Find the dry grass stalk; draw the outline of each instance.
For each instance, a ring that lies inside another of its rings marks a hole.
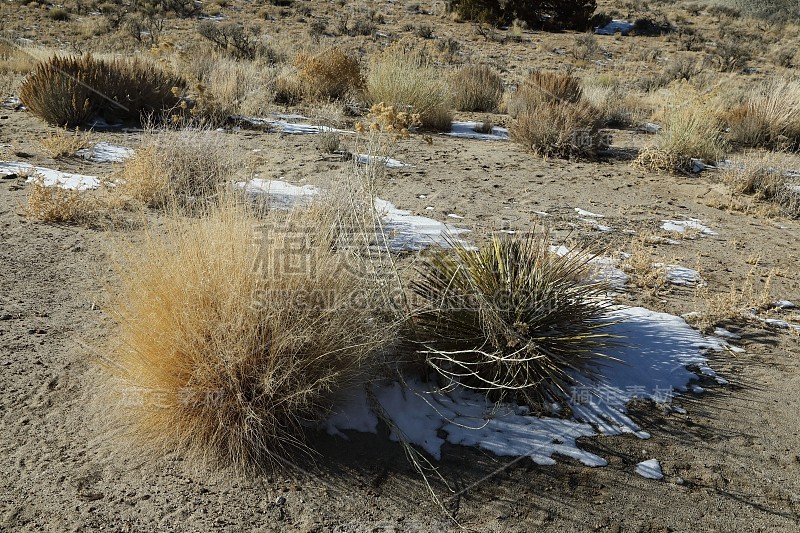
[[[66,127],[51,132],[44,138],[40,140],[40,144],[48,153],[51,157],[56,158],[68,157],[75,155],[78,150],[89,148],[92,144],[92,140],[90,134],[86,132],[81,133],[77,126],[71,134]]]
[[[187,207],[200,205],[216,196],[225,182],[233,177],[240,164],[235,160],[234,148],[224,135],[210,130],[185,129],[177,130],[149,131],[141,144],[136,150],[134,157],[126,161],[116,177],[118,183],[117,194],[130,202],[139,203],[152,207],[179,206]]]
[[[570,75],[546,71],[534,71],[525,79],[512,96],[508,103],[508,113],[513,117],[537,108],[544,103],[577,103],[581,101],[583,94],[580,80]]]
[[[31,183],[25,213],[31,219],[43,222],[58,223],[83,223],[91,220],[93,212],[99,207],[96,201],[88,197],[88,193],[59,187],[51,187],[44,185],[44,178],[38,177]]]
[[[761,86],[752,88],[745,98],[746,102],[723,115],[731,130],[730,136],[733,143],[743,146],[758,147],[785,150],[797,149],[800,145],[800,81],[776,78],[765,81]]]
[[[300,53],[295,60],[298,79],[307,97],[314,100],[334,100],[357,94],[363,90],[364,81],[358,61],[346,54],[338,48],[331,48],[314,55]]]

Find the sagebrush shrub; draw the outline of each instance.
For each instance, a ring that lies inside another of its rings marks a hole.
[[[399,112],[405,112],[418,115],[423,127],[436,130],[450,131],[452,119],[452,104],[447,80],[436,67],[424,51],[408,49],[398,43],[388,48],[371,59],[366,81],[365,97],[369,105],[381,103],[392,107]]]
[[[520,20],[532,27],[541,27],[545,26],[581,30],[589,30],[596,7],[596,1],[592,0],[453,0],[452,7],[460,16],[464,20],[468,20],[507,25],[512,23],[514,19]]]
[[[166,73],[153,64],[138,59],[128,60],[100,60],[88,55],[80,58],[55,56],[39,64],[23,83],[20,90],[20,99],[31,112],[53,125],[72,127],[80,126],[99,116],[110,123],[119,122],[139,123],[145,115],[153,115],[158,119],[158,114],[177,105],[180,100],[173,89],[185,87],[185,81],[180,77]]]
[[[364,85],[364,81],[358,61],[338,48],[331,48],[314,55],[300,53],[295,60],[299,81],[308,97],[314,99],[339,99],[362,90]]]
[[[599,132],[602,122],[602,117],[598,110],[588,103],[581,101],[574,103],[566,101],[558,102],[540,102],[527,107],[525,111],[517,115],[509,130],[512,139],[526,147],[539,157],[559,157],[563,158],[582,157],[593,157],[599,149],[607,148],[608,140]]]
[[[492,112],[496,110],[503,93],[504,88],[502,79],[498,73],[486,65],[473,65],[462,68],[454,75],[451,81],[451,85],[453,97],[453,104],[456,109],[462,111],[471,111]]]

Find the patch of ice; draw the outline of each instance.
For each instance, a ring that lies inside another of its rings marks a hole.
[[[463,219],[464,217],[460,215],[453,213],[449,213],[446,215],[450,218],[457,219]]]
[[[0,161],[0,172],[7,174],[15,173],[22,176],[27,175],[27,183],[33,182],[39,175],[43,180],[43,185],[50,187],[55,186],[67,189],[82,191],[98,188],[101,184],[100,178],[93,176],[69,173],[43,167],[34,166],[28,163]]]
[[[676,220],[662,220],[662,224],[661,228],[667,231],[683,233],[689,228],[698,230],[707,235],[719,235],[696,219],[689,219],[680,221]]]
[[[669,283],[681,286],[703,286],[706,284],[697,271],[690,268],[677,265],[667,265],[665,268],[666,278]]]
[[[635,468],[635,472],[641,476],[649,479],[660,480],[664,478],[660,462],[656,459],[651,459],[638,463]]]
[[[105,142],[101,142],[96,144],[91,148],[79,150],[76,155],[82,158],[95,162],[105,163],[108,162],[121,162],[133,157],[134,153],[133,149],[127,147],[119,146]]]
[[[408,166],[408,165],[398,160],[388,157],[363,154],[355,154],[354,159],[361,164],[368,164],[382,161],[386,168],[400,168]]]
[[[456,237],[460,234],[468,232],[469,230],[445,224],[430,218],[414,215],[409,211],[398,209],[393,203],[375,197],[375,209],[383,221],[383,229],[387,236],[389,248],[394,251],[413,251],[420,250],[434,244],[449,247],[449,238],[470,248],[472,246]]]
[[[703,374],[714,375],[702,350],[711,346],[721,347],[720,341],[706,338],[678,317],[641,308],[620,308],[612,313],[612,318],[624,320],[609,327],[612,333],[623,336],[624,344],[611,354],[618,360],[608,360],[603,367],[604,381],[573,387],[571,393],[572,419],[530,415],[527,409],[512,403],[495,405],[479,393],[458,388],[447,393],[438,392],[432,384],[410,379],[404,383],[390,382],[374,385],[371,390],[380,408],[396,427],[390,436],[394,441],[403,438],[438,459],[444,443],[479,447],[500,456],[527,456],[539,464],[554,464],[554,453],[571,457],[589,466],[604,466],[607,460],[578,447],[576,439],[581,436],[633,434],[641,438],[649,438],[627,415],[626,404],[634,398],[650,399],[659,404],[670,404],[676,390],[686,392],[688,383],[697,376],[686,368],[695,365]],[[369,408],[365,392],[353,394],[334,409],[334,414],[325,424],[329,433],[334,434],[348,430],[375,432],[376,421],[374,412]]]
[[[597,225],[593,226],[593,229],[603,232],[609,232],[613,231],[613,228],[609,226],[601,225]]]
[[[275,202],[276,207],[281,208],[288,208],[298,201],[302,201],[307,202],[310,198],[319,193],[319,189],[311,185],[304,185],[300,186],[291,184],[284,181],[255,178],[244,182],[238,182],[237,186],[244,189],[247,193],[255,195],[268,195],[271,201]]]
[[[612,290],[617,291],[623,290],[630,278],[626,273],[617,266],[618,261],[613,258],[605,256],[596,256],[588,263],[594,268],[593,279],[607,282]],[[559,246],[551,246],[550,251],[562,256],[572,253],[571,249],[563,245]]]
[[[614,19],[605,26],[595,28],[594,33],[602,35],[615,35],[617,32],[624,36],[628,35],[634,28],[635,24],[624,20]]]
[[[329,132],[336,133],[354,133],[354,132],[321,125],[314,125],[298,123],[276,118],[277,119],[258,117],[232,116],[231,119],[257,127],[263,127],[283,133],[292,134],[316,134]]]
[[[726,329],[720,327],[714,328],[713,335],[722,338],[727,339],[738,340],[742,337],[738,335],[731,332]]]
[[[782,309],[792,309],[796,308],[796,305],[792,302],[788,300],[779,300],[774,303],[774,307]]]
[[[483,123],[470,121],[468,122],[452,122],[451,131],[443,134],[452,137],[483,140],[498,141],[505,141],[509,139],[509,134],[507,128],[493,127],[491,133],[480,133],[474,130],[481,127]]]
[[[605,216],[601,214],[599,214],[584,210],[580,208],[574,208],[577,214],[581,216],[587,217],[598,218],[604,218]]]

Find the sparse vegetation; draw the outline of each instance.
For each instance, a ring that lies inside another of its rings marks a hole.
[[[72,156],[77,152],[82,149],[88,148],[91,144],[91,137],[85,132],[81,132],[77,127],[70,133],[66,128],[58,129],[54,132],[50,132],[47,136],[41,139],[40,143],[52,158],[58,158]]]
[[[314,55],[302,54],[298,55],[295,62],[298,73],[298,81],[304,92],[309,98],[320,100],[340,99],[349,96],[357,96],[363,89],[364,81],[358,61],[337,48],[331,48]]]
[[[780,206],[788,216],[800,218],[800,175],[794,170],[791,161],[787,160],[784,154],[768,152],[760,156],[751,156],[738,159],[729,168],[724,171],[723,180],[738,194],[754,195],[757,199],[775,203]]]
[[[381,315],[380,292],[363,276],[345,268],[332,244],[340,237],[331,218],[336,210],[315,209],[273,213],[266,221],[255,216],[243,206],[216,207],[199,218],[173,218],[164,233],[150,233],[142,243],[130,243],[115,263],[120,287],[109,312],[118,325],[109,363],[115,378],[111,389],[124,398],[131,391],[141,392],[145,399],[141,404],[121,405],[122,415],[132,423],[132,435],[142,447],[159,453],[186,452],[197,459],[247,470],[287,466],[308,451],[304,438],[309,420],[321,420],[329,413],[336,392],[373,376],[383,350],[395,336]]]
[[[747,147],[761,147],[773,149],[797,149],[800,145],[800,81],[774,78],[752,88],[741,105],[724,114],[724,119],[730,127],[730,139],[735,144]]]

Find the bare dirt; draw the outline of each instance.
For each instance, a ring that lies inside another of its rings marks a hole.
[[[97,364],[111,330],[102,304],[113,283],[107,252],[118,234],[136,239],[136,229],[109,229],[39,223],[26,218],[24,208],[30,187],[21,177],[0,180],[0,531],[175,530],[423,531],[464,529],[477,531],[582,530],[641,531],[797,531],[800,524],[800,336],[745,320],[723,324],[743,338],[736,342],[746,353],[712,353],[710,364],[729,384],[702,383],[706,393],[679,395],[674,402],[687,412],[665,414],[646,403],[629,406],[632,418],[653,437],[645,440],[627,436],[585,438],[580,445],[610,461],[607,467],[590,468],[562,456],[554,467],[497,457],[477,449],[446,445],[438,468],[451,489],[432,479],[438,505],[398,444],[388,441],[386,427],[377,435],[351,433],[348,440],[320,434],[308,435],[320,457],[298,469],[252,477],[201,469],[176,455],[155,459],[121,443],[107,413],[115,407],[96,391],[103,369]],[[755,200],[739,196],[735,203],[756,209],[732,210],[731,192],[710,172],[692,176],[648,172],[631,167],[628,155],[645,142],[644,133],[613,131],[615,155],[591,163],[536,159],[514,143],[465,140],[433,135],[431,145],[414,136],[394,145],[391,155],[411,166],[387,171],[377,193],[405,210],[472,229],[469,238],[480,241],[499,229],[527,231],[534,225],[551,227],[554,241],[598,242],[610,252],[629,250],[634,233],[662,235],[661,219],[697,218],[718,233],[680,240],[678,245],[652,244],[652,257],[698,269],[713,296],[743,285],[749,274],[758,288],[772,274],[771,296],[800,303],[800,221],[766,215]],[[319,185],[350,165],[342,158],[317,151],[314,136],[241,131],[219,135],[235,135],[244,161],[263,177]],[[442,38],[453,35],[511,73],[559,65],[575,36],[535,34],[528,43],[488,43],[465,25],[448,24],[423,14],[406,14],[391,24],[432,22]],[[0,108],[0,144],[12,147],[5,158],[86,174],[110,175],[112,165],[47,158],[37,141],[50,130],[27,112]],[[623,301],[674,314],[703,311],[706,303],[690,288],[675,287],[655,295],[631,287]],[[50,23],[43,32],[30,23],[30,13],[22,10],[8,17],[8,29],[53,45],[60,37],[79,44],[88,38],[73,26]],[[663,39],[646,43],[612,38],[604,43],[615,57],[638,54],[644,46],[675,54],[675,44]],[[636,463],[656,456],[666,476],[660,482],[634,474]],[[276,35],[305,36],[296,20],[283,20],[274,5]],[[97,139],[135,148],[139,133],[96,133]],[[580,221],[575,207],[605,215],[598,223],[614,228],[609,233],[595,230],[596,222]],[[361,36],[351,46],[375,46]],[[250,2],[242,16],[255,17]],[[159,223],[159,213],[149,213],[150,222]],[[319,12],[334,14],[332,4]],[[697,25],[710,23],[705,14]]]

